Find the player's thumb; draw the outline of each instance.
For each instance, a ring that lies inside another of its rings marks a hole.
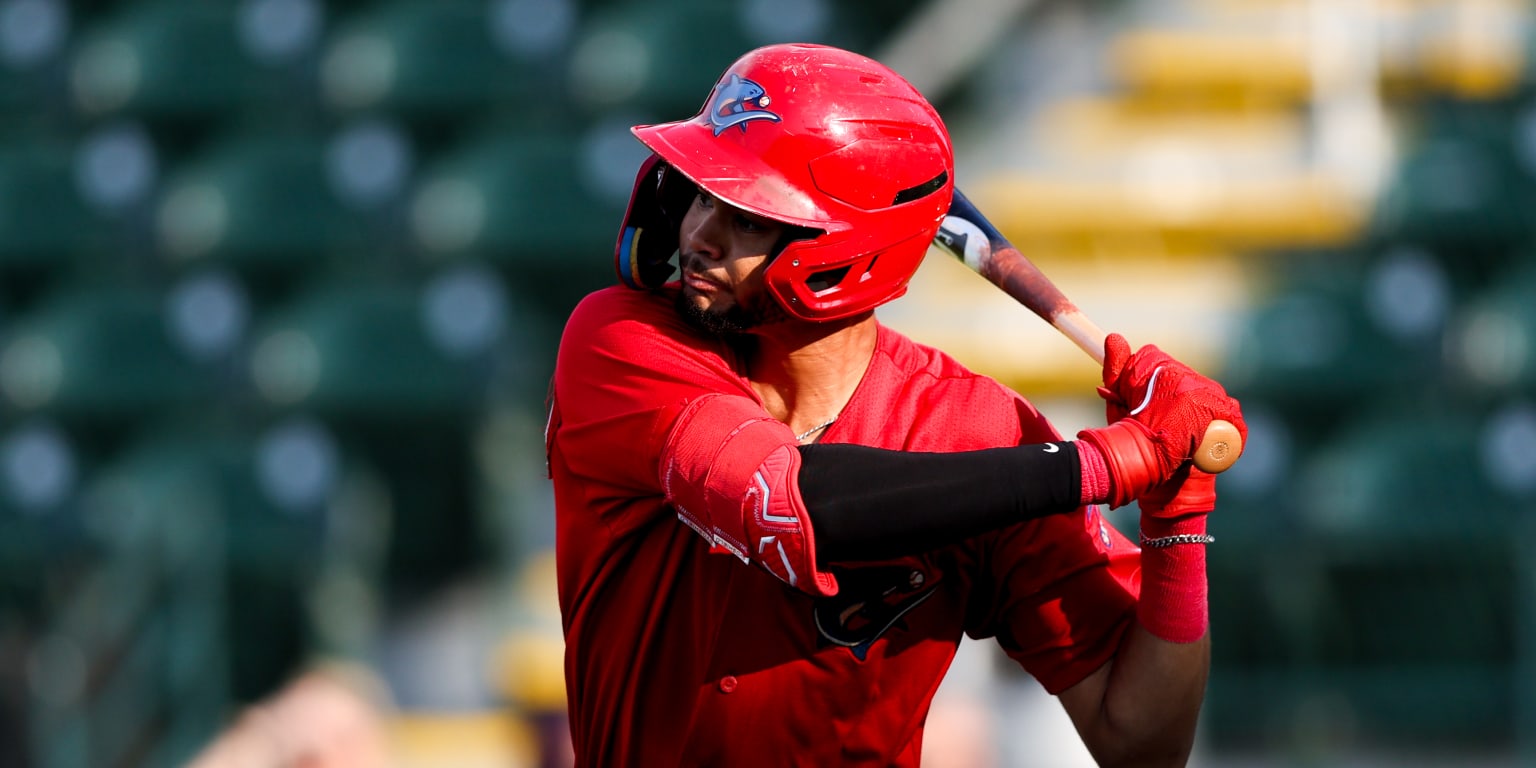
[[[1113,389],[1125,368],[1131,356],[1131,347],[1123,335],[1116,333],[1109,333],[1105,340],[1105,352],[1103,366],[1103,381],[1106,386]]]

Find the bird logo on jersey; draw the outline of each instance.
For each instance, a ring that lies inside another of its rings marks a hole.
[[[817,600],[813,615],[819,635],[832,643],[848,648],[858,660],[864,661],[872,645],[901,621],[905,615],[929,598],[935,591],[938,579],[911,565],[902,565],[893,567],[873,567],[853,569],[838,573],[840,587],[837,595]]]
[[[731,73],[717,84],[706,112],[708,121],[713,128],[713,135],[718,136],[729,128],[737,125],[744,134],[748,122],[759,120],[781,121],[781,117],[767,108],[771,100],[762,87],[753,81]]]

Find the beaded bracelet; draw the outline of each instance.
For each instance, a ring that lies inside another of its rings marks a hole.
[[[1139,545],[1144,548],[1164,548],[1180,544],[1208,544],[1215,542],[1215,537],[1208,534],[1181,534],[1155,538],[1150,538],[1141,532]]]

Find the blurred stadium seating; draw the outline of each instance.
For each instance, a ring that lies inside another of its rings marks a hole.
[[[540,445],[545,389],[560,325],[575,300],[610,279],[608,250],[643,153],[626,128],[695,112],[717,72],[749,46],[814,39],[876,54],[929,2],[857,0],[0,0],[0,679],[0,766],[180,766],[235,714],[320,657],[375,663],[384,679],[415,660],[382,652],[393,626],[461,582],[491,583],[473,626],[494,635],[469,663],[481,682],[451,711],[402,698],[390,724],[405,766],[535,763],[559,737],[558,620],[547,601],[550,513]],[[1127,0],[1098,4],[1038,0],[988,64],[931,88],[954,131],[965,189],[1099,321],[1211,369],[1246,403],[1252,429],[1246,458],[1226,477],[1210,562],[1216,647],[1202,756],[1207,765],[1251,754],[1318,765],[1363,751],[1536,756],[1530,568],[1536,485],[1536,51],[1529,4],[1512,0]],[[1067,398],[1092,410],[1093,366],[1024,311],[957,266],[929,263],[886,321],[1039,398]],[[933,61],[900,61],[917,80]]]

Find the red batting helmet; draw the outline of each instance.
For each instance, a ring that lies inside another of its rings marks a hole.
[[[953,190],[953,155],[948,133],[938,113],[912,85],[884,65],[855,53],[821,45],[785,44],[754,49],[733,63],[718,81],[700,113],[690,120],[632,128],[634,134],[656,154],[642,166],[615,252],[620,279],[634,288],[656,287],[672,274],[668,261],[677,247],[677,219],[664,213],[675,204],[676,186],[665,181],[672,168],[716,198],[740,208],[814,233],[789,243],[764,271],[768,289],[791,314],[807,320],[831,320],[863,312],[900,296],[923,258],[949,206]]]

